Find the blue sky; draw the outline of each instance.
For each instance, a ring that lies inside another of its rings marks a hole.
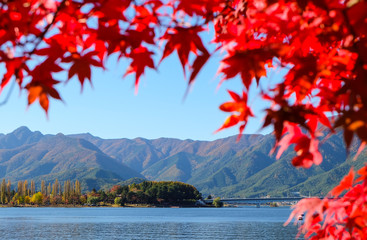
[[[0,133],[8,133],[21,126],[27,126],[33,131],[38,130],[45,134],[55,134],[60,132],[67,134],[88,132],[94,135],[104,138],[129,138],[142,137],[150,139],[162,137],[170,137],[182,139],[211,140],[238,134],[238,127],[216,133],[212,133],[221,126],[228,114],[221,112],[218,108],[220,104],[231,99],[225,90],[230,89],[238,92],[243,89],[239,79],[234,79],[223,83],[218,90],[219,77],[215,77],[219,62],[219,57],[213,57],[203,68],[186,99],[183,98],[188,84],[184,79],[182,69],[176,54],[164,60],[157,71],[149,70],[141,79],[138,94],[135,96],[133,86],[134,80],[133,76],[122,78],[128,63],[122,60],[118,65],[115,58],[111,58],[107,63],[107,71],[92,70],[93,87],[86,82],[82,94],[79,82],[75,77],[66,84],[59,84],[58,89],[64,102],[56,101],[51,101],[48,119],[37,102],[28,108],[26,92],[19,92],[19,88],[13,91],[7,104],[0,107],[1,120]],[[244,133],[259,133],[261,126],[261,121],[264,116],[261,110],[266,106],[260,98],[256,96],[255,86],[250,95],[250,101],[257,118],[251,121]],[[271,73],[270,79],[279,79],[279,73]],[[8,88],[0,96],[0,102],[4,99]],[[64,81],[67,77],[61,75],[56,78]],[[262,85],[268,84],[268,79],[262,79]],[[267,129],[261,133],[268,133],[272,129]]]

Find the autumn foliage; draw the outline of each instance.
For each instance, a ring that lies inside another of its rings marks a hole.
[[[331,191],[329,196],[321,200],[317,198],[303,199],[297,204],[288,221],[288,223],[294,218],[298,217],[302,213],[307,212],[304,222],[300,229],[302,234],[303,232],[306,238],[315,239],[366,239],[367,233],[367,207],[366,203],[367,189],[367,165],[358,171],[359,177],[355,179],[355,174],[352,168],[348,175],[343,178],[340,184]],[[344,196],[340,194],[345,193]]]
[[[342,129],[347,149],[356,135],[364,145],[367,139],[367,2],[363,0],[211,0],[150,0],[146,1],[114,0],[1,0],[0,5],[0,61],[6,69],[1,82],[1,91],[13,80],[28,93],[28,103],[32,105],[37,99],[46,113],[49,107],[49,98],[62,99],[54,85],[68,81],[76,76],[82,87],[86,81],[91,81],[91,68],[105,68],[106,58],[116,54],[119,59],[131,62],[124,75],[134,74],[136,87],[147,68],[157,69],[160,62],[176,52],[190,85],[208,59],[216,52],[223,53],[218,72],[224,82],[238,77],[244,85],[239,94],[229,90],[231,100],[220,106],[221,110],[231,114],[220,129],[238,126],[241,135],[249,118],[254,117],[247,96],[250,86],[266,76],[270,68],[284,68],[288,70],[282,81],[261,90],[261,97],[271,105],[266,111],[264,127],[273,125],[279,157],[288,146],[294,145],[297,154],[291,162],[297,167],[310,167],[323,161],[319,150],[319,137],[324,133],[320,129],[327,129],[332,133],[338,128]],[[355,220],[353,211],[347,210],[340,218],[349,221],[345,226],[335,222],[328,222],[343,234],[359,234],[361,239],[366,238],[366,220]],[[319,217],[312,220],[312,224],[306,224],[303,229],[313,231],[314,223],[322,221],[324,215],[336,220],[340,217],[329,213],[345,207],[340,201],[323,199],[323,204],[331,203],[327,210],[317,211]],[[201,32],[212,27],[215,34],[212,44],[216,46],[215,51],[210,52],[200,36]],[[367,199],[352,194],[354,187],[342,199],[346,199],[345,203],[359,199],[365,207]],[[326,220],[317,233],[318,237],[329,226]],[[67,79],[56,79],[56,73],[66,73]],[[366,178],[362,178],[358,187],[366,185]],[[340,189],[350,188],[343,184]]]

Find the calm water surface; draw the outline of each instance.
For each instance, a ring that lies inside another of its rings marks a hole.
[[[238,208],[121,208],[0,208],[0,239],[151,239],[158,240],[181,239],[262,239],[271,240],[294,239],[297,233],[297,228],[291,224],[283,228],[283,224],[287,219],[291,211],[289,207],[271,208],[240,207]]]

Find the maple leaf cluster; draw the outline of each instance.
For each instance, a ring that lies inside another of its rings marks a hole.
[[[366,204],[367,190],[367,165],[358,171],[359,177],[355,179],[355,173],[352,168],[347,176],[343,178],[339,185],[334,188],[329,194],[328,196],[322,199],[316,198],[302,199],[295,207],[286,224],[289,224],[294,217],[297,221],[297,217],[305,213],[305,218],[300,230],[300,234],[305,234],[305,237],[311,239],[354,239],[358,240],[366,239],[367,235],[367,208]],[[345,191],[346,193],[342,195]]]
[[[281,82],[268,89],[260,89],[263,99],[270,102],[271,107],[265,110],[264,128],[272,124],[276,140],[277,158],[292,144],[297,155],[292,160],[293,166],[309,168],[314,164],[318,165],[323,161],[319,149],[320,136],[324,135],[326,129],[333,133],[340,127],[343,131],[346,145],[348,149],[355,135],[362,141],[359,153],[367,141],[367,1],[312,0],[308,1],[289,1],[255,0],[253,1],[227,1],[227,5],[214,20],[216,34],[215,40],[228,54],[222,59],[219,71],[225,81],[238,77],[242,80],[245,90],[243,95],[245,96],[253,82],[259,84],[260,79],[267,76],[268,68],[284,68],[288,71]],[[334,199],[313,199],[300,201],[293,214],[307,211],[306,220],[301,227],[307,238],[318,239],[367,239],[366,202],[366,178],[355,180],[349,175],[331,195],[338,197],[342,188],[349,191],[342,197]],[[240,134],[252,113],[246,97],[232,97],[233,102],[222,105],[220,109],[233,113],[219,130],[239,124]]]
[[[216,52],[223,53],[218,72],[224,82],[238,77],[244,85],[239,94],[229,91],[232,100],[221,105],[220,109],[231,114],[217,131],[238,125],[240,135],[244,130],[250,117],[255,117],[249,103],[248,94],[250,86],[266,80],[269,68],[288,69],[284,79],[270,88],[261,90],[260,96],[272,106],[265,110],[264,126],[273,126],[276,140],[277,158],[291,145],[295,147],[296,155],[292,161],[294,166],[308,168],[323,161],[319,149],[319,138],[323,133],[320,129],[328,129],[332,134],[337,127],[343,130],[346,146],[349,147],[354,136],[358,136],[364,146],[367,141],[367,2],[363,0],[155,0],[142,1],[131,0],[0,0],[0,62],[6,69],[0,84],[0,92],[12,81],[28,93],[28,103],[32,105],[37,99],[47,114],[49,106],[49,98],[62,99],[55,86],[61,82],[66,82],[73,78],[78,80],[83,88],[86,81],[91,81],[92,68],[105,69],[106,60],[113,55],[130,63],[123,76],[134,74],[136,88],[147,69],[158,69],[159,63],[176,52],[190,85],[210,57]],[[203,43],[200,33],[212,26],[215,34],[212,44],[216,45],[215,51],[210,52],[207,45]],[[55,79],[64,74],[68,79]]]
[[[346,146],[350,146],[354,133],[364,142],[367,141],[367,101],[366,97],[367,67],[367,38],[366,34],[367,24],[367,3],[363,1],[341,1],[337,0],[321,1],[260,1],[227,1],[227,7],[214,19],[216,35],[214,40],[227,50],[228,55],[221,61],[222,65],[219,70],[225,81],[237,76],[241,78],[247,92],[254,80],[258,84],[261,78],[267,76],[267,68],[284,68],[288,70],[283,80],[271,89],[262,89],[263,100],[270,102],[271,107],[265,110],[267,114],[264,121],[264,126],[273,125],[278,148],[278,157],[289,145],[294,144],[297,155],[292,161],[295,166],[308,168],[315,164],[319,165],[322,161],[318,148],[318,137],[323,134],[320,130],[326,128],[333,132],[336,127],[343,127]],[[248,119],[245,117],[238,121],[241,133]],[[240,109],[242,115],[249,116],[249,106]],[[247,106],[247,98],[234,100]],[[237,108],[229,119],[233,119],[239,114]],[[221,129],[231,126],[228,119]]]
[[[198,34],[204,30],[203,17],[213,18],[214,13],[223,1],[161,1],[157,0],[143,1],[119,0],[37,0],[18,0],[16,1],[0,1],[0,63],[5,64],[6,71],[2,78],[0,88],[1,92],[12,80],[17,81],[19,88],[28,92],[28,105],[38,100],[41,106],[47,113],[49,106],[49,98],[62,99],[55,87],[59,82],[66,82],[76,76],[83,88],[85,81],[91,81],[92,68],[98,68],[105,69],[106,60],[112,55],[117,55],[121,59],[131,62],[124,75],[135,74],[135,84],[137,89],[140,78],[148,68],[156,69],[158,65],[157,60],[161,61],[176,51],[184,71],[190,71],[190,83],[194,80],[199,71],[208,59],[210,55]],[[55,79],[61,73],[66,73],[67,79]],[[186,14],[191,18],[190,22],[185,19]],[[165,43],[162,48],[161,42]]]

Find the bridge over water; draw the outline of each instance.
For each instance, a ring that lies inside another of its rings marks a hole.
[[[235,204],[253,204],[259,206],[262,204],[273,203],[273,202],[290,203],[292,203],[297,202],[306,197],[271,197],[269,198],[228,198],[220,199],[220,201],[224,203]],[[207,203],[212,203],[213,201],[213,199],[207,199],[203,201]]]

